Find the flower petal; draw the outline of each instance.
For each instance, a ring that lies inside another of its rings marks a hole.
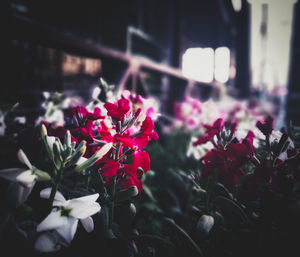
[[[90,217],[88,217],[84,219],[80,219],[81,222],[85,230],[90,233],[91,232],[94,230],[94,223],[92,218]]]
[[[46,188],[40,191],[40,197],[42,198],[49,199],[51,192],[52,188],[48,187],[50,188]],[[55,195],[54,200],[60,202],[66,202],[66,201],[63,195],[58,191],[57,191]]]
[[[52,211],[37,227],[37,232],[40,232],[48,230],[57,229],[61,227],[67,226],[69,223],[68,219],[71,219],[69,218],[65,216],[61,216],[61,214],[60,210],[52,210]],[[70,218],[72,219],[74,218]]]
[[[16,182],[13,182],[9,184],[9,185],[6,192],[7,197],[7,201],[8,201],[10,205],[15,206],[15,207],[25,202],[30,194],[33,188],[34,187],[25,187]],[[33,185],[35,184],[35,182],[34,181]]]
[[[53,149],[53,145],[55,141],[55,137],[53,136],[47,136],[46,139],[48,144],[51,149],[52,151]]]
[[[24,169],[20,168],[6,168],[8,169],[4,169],[0,170],[0,177],[2,177],[8,180],[15,182],[17,182],[17,181],[16,177],[21,174],[20,173],[24,172]]]
[[[30,169],[32,169],[32,166],[26,155],[23,151],[24,150],[20,149],[19,150],[17,154],[19,161],[23,163]]]
[[[55,230],[65,239],[65,240],[67,244],[70,244],[73,239],[76,232],[77,227],[78,223],[78,219],[77,219],[70,217],[69,218],[65,218],[67,219],[67,223],[66,223]]]
[[[72,209],[71,213],[70,215],[76,218],[80,219],[84,219],[95,214],[95,213],[99,212],[101,208],[99,204],[96,202],[86,202],[76,199],[72,199],[74,200],[71,200],[67,207]]]
[[[16,181],[23,185],[23,186],[28,187],[32,187],[36,177],[32,172],[31,170],[27,170],[21,173],[16,177]]]

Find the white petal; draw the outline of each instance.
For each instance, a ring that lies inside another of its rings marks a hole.
[[[67,219],[67,223],[62,226],[61,226],[55,230],[65,239],[65,240],[67,244],[70,244],[73,239],[76,232],[77,227],[78,223],[78,219],[77,219],[70,217],[68,218]]]
[[[17,181],[16,177],[21,174],[21,173],[25,171],[24,169],[20,168],[6,168],[8,169],[4,169],[0,170],[0,176],[8,180],[15,182]]]
[[[65,226],[69,224],[68,217],[64,216],[61,216],[61,214],[60,210],[52,210],[50,214],[37,226],[37,232],[40,232],[48,230],[57,229],[61,227]]]
[[[84,219],[80,219],[81,222],[86,231],[90,233],[91,232],[93,231],[94,227],[94,223],[92,218],[90,217],[88,217]]]
[[[40,191],[40,197],[42,198],[49,199],[51,192],[52,188],[48,187],[50,188],[42,189],[44,190]],[[54,198],[55,201],[62,202],[66,202],[66,201],[63,195],[58,191],[57,190]]]
[[[47,136],[46,139],[49,146],[53,151],[53,145],[55,141],[55,137],[53,136]]]
[[[44,98],[48,99],[50,97],[50,93],[47,91],[46,91],[42,92],[42,93],[44,97]]]
[[[19,161],[23,163],[30,169],[32,169],[32,166],[30,162],[25,154],[21,148],[20,150],[19,150],[17,155],[19,160],[21,160]]]
[[[96,201],[98,199],[99,195],[98,193],[90,195],[89,195],[77,198],[71,200],[71,202],[74,201],[76,201],[88,203],[92,203]]]
[[[27,187],[32,187],[36,177],[32,172],[31,170],[27,170],[21,173],[16,177],[16,181],[23,185]]]
[[[53,231],[47,231],[39,236],[36,241],[34,247],[36,251],[41,252],[55,252],[61,249],[61,245],[57,243],[59,242],[59,240],[58,235]]]
[[[67,208],[73,209],[72,210],[70,215],[76,218],[83,219],[94,214],[100,210],[101,209],[99,204],[95,202],[99,196],[99,194],[95,194],[87,196],[86,196],[70,200],[70,201],[67,206]]]
[[[101,93],[101,89],[99,87],[95,87],[92,93],[92,97],[93,99],[97,99],[100,93]]]
[[[32,190],[35,183],[36,182],[34,182],[32,187],[25,187],[16,182],[13,182],[9,184],[9,185],[6,192],[8,202],[15,207],[25,202],[30,194]]]
[[[84,219],[95,214],[101,210],[101,208],[99,204],[95,202],[94,203],[87,205],[84,206],[84,205],[80,208],[73,208],[70,215],[76,218],[80,219]]]

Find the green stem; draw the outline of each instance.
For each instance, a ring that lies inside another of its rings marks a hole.
[[[116,182],[116,176],[113,176],[113,178],[111,190],[111,202],[109,206],[109,221],[108,228],[111,229],[112,229],[113,222],[114,216],[114,208],[115,204],[114,200],[115,196]],[[118,143],[117,146],[115,158],[116,161],[118,161],[120,153],[121,145],[121,143]]]
[[[56,171],[57,176],[56,177],[56,181],[55,179],[54,186],[52,188],[49,199],[49,208],[51,211],[52,207],[54,201],[55,195],[57,191],[59,185],[62,178],[62,176],[63,170],[58,170],[60,171]]]
[[[111,192],[111,200],[112,198],[109,208],[109,221],[108,228],[111,229],[112,229],[113,222],[114,216],[114,205],[115,205],[114,201],[115,195],[115,191],[116,177],[114,176],[113,178]]]
[[[54,198],[58,188],[58,183],[55,183],[55,184],[52,188],[50,195],[49,202],[49,208],[51,211],[53,203],[54,202]]]

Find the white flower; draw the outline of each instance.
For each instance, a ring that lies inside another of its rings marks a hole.
[[[21,124],[25,124],[26,122],[26,117],[24,116],[17,116],[19,117],[15,117],[14,120],[15,122],[19,122]]]
[[[202,157],[209,151],[214,148],[213,144],[210,141],[204,144],[196,146],[194,146],[194,142],[195,142],[199,139],[196,137],[192,137],[187,148],[186,156],[189,157],[193,156],[194,158],[198,160]]]
[[[53,206],[59,207],[56,209],[54,208],[51,212],[37,227],[37,231],[40,232],[51,230],[56,230],[59,235],[63,238],[66,244],[70,244],[74,237],[78,223],[79,219],[87,232],[93,231],[94,227],[93,218],[92,220],[91,216],[100,211],[101,207],[96,201],[100,194],[95,194],[73,199],[67,201],[60,192],[57,192],[54,198]],[[51,188],[46,188],[40,192],[40,197],[48,199],[50,196]]]
[[[5,115],[0,109],[0,136],[4,136],[6,128],[6,125],[4,121],[5,117]]]
[[[101,91],[100,87],[96,86],[98,87],[95,87],[92,93],[92,98],[95,100],[97,100],[101,92]]]
[[[39,252],[44,252],[46,253],[51,252],[55,252],[61,249],[61,246],[64,245],[62,240],[59,234],[54,230],[52,231],[47,231],[41,234],[37,239],[34,246],[35,250]]]
[[[35,181],[36,177],[37,176],[33,174],[32,170],[33,168],[30,162],[25,154],[22,149],[20,149],[17,154],[19,161],[25,164],[28,168],[29,169],[19,168],[9,168],[0,170],[0,176],[8,180],[15,182],[17,182],[24,186],[29,188],[34,186]]]

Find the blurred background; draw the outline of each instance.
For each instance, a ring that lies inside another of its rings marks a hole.
[[[204,102],[212,98],[220,102],[225,95],[239,100],[256,99],[262,104],[272,104],[272,112],[277,116],[277,127],[281,127],[293,120],[293,124],[300,124],[300,85],[300,3],[295,0],[156,0],[149,1],[141,0],[79,1],[37,0],[10,0],[3,5],[12,40],[6,38],[4,52],[9,52],[3,79],[1,98],[2,103],[20,102],[23,112],[41,113],[42,91],[57,91],[79,96],[85,101],[89,100],[92,90],[99,85],[100,76],[119,89],[126,88],[145,96],[151,96],[160,100],[162,112],[173,115],[175,102],[182,101],[189,95]]]

